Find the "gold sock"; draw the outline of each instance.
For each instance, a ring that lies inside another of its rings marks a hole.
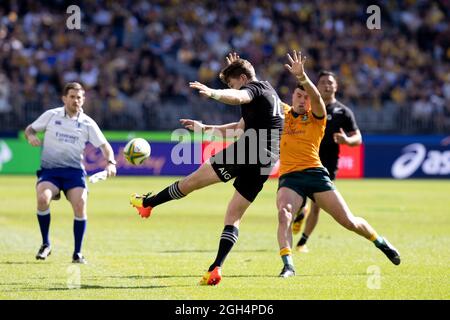
[[[287,247],[283,248],[280,251],[280,256],[291,255],[292,253],[291,248]]]
[[[369,240],[372,242],[374,242],[377,238],[378,240],[379,234],[378,236],[377,232],[375,232],[370,236]]]

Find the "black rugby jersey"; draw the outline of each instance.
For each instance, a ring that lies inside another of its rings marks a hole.
[[[241,105],[241,114],[245,122],[245,130],[252,128],[255,129],[281,129],[283,124],[283,114],[281,109],[280,100],[276,92],[269,82],[265,81],[252,81],[242,87],[241,90],[247,90],[252,100],[251,102]]]
[[[337,101],[326,106],[327,114],[327,121],[325,133],[320,146],[319,155],[322,162],[325,166],[325,163],[337,166],[339,155],[339,144],[335,143],[332,134],[340,132],[340,127],[346,133],[358,130],[358,127],[353,113],[350,108],[338,101]]]
[[[266,145],[269,152],[272,153],[271,157],[279,158],[279,142],[284,119],[284,114],[280,99],[277,93],[268,81],[252,81],[241,87],[241,90],[247,90],[252,100],[251,102],[241,105],[241,115],[245,123],[245,130],[244,137],[252,128],[256,131],[258,142]],[[277,132],[275,136],[271,130],[275,130]]]

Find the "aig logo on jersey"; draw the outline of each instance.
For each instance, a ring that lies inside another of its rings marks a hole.
[[[220,173],[225,180],[229,180],[231,179],[231,175],[226,171],[224,167],[222,167],[218,169]]]

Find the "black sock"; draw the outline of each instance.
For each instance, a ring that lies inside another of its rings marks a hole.
[[[295,218],[294,222],[297,222],[302,220],[305,216],[304,209],[302,209],[302,210]]]
[[[303,233],[301,238],[298,243],[297,246],[301,246],[305,245],[308,239],[308,236],[304,233]]]
[[[144,199],[143,202],[143,206],[146,207],[151,206],[152,208],[158,205],[172,200],[179,199],[180,199],[186,196],[180,191],[178,184],[179,184],[179,180],[157,194]]]
[[[226,225],[223,230],[219,244],[219,247],[218,251],[217,256],[213,264],[209,267],[208,271],[210,272],[217,266],[221,267],[226,257],[231,250],[234,245],[237,241],[239,232],[239,229],[232,225]]]

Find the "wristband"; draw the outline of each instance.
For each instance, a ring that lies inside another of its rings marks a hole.
[[[218,93],[218,90],[212,90],[210,98],[211,97],[212,99],[219,100],[221,98],[221,94]]]
[[[306,75],[302,76],[304,77],[297,77],[298,82],[302,85],[307,83],[308,80]]]

